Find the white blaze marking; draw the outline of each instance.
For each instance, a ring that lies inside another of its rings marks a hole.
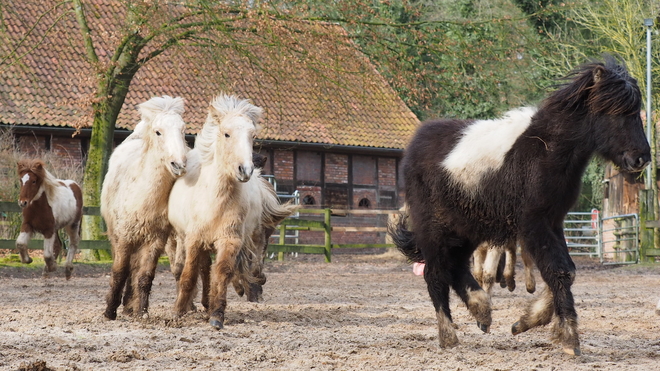
[[[30,178],[30,177],[29,173],[26,173],[21,179],[23,185],[25,185],[28,181]]]
[[[455,147],[440,165],[448,171],[455,182],[463,186],[466,190],[473,191],[477,189],[483,175],[490,171],[495,171],[502,166],[506,154],[511,148],[517,139],[530,125],[532,116],[536,113],[536,108],[524,107],[508,111],[501,119],[487,120],[478,120],[463,130],[462,136]]]

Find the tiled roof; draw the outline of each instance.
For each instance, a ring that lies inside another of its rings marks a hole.
[[[330,42],[328,38],[299,35],[295,48],[268,48],[265,36],[250,31],[232,33],[232,42],[241,48],[214,48],[189,46],[171,49],[144,65],[135,76],[117,121],[117,128],[132,129],[138,120],[136,105],[156,95],[182,96],[187,100],[184,118],[189,125],[189,132],[196,133],[205,119],[208,103],[212,97],[222,91],[248,98],[266,110],[260,139],[271,140],[402,149],[419,122],[416,117],[376,71],[366,58],[347,42]],[[10,52],[10,44],[0,43],[0,122],[6,124],[71,127],[77,124],[91,125],[90,99],[94,90],[91,66],[86,60],[77,24],[69,4],[50,0],[23,0],[8,3],[2,13],[5,30],[0,30],[0,38],[9,37],[16,43],[25,38],[15,55],[25,55],[16,64],[13,57],[5,58]],[[108,64],[119,26],[123,24],[121,6],[119,1],[94,0],[87,11],[100,60]],[[337,25],[296,23],[296,27],[309,27],[309,34],[343,35],[343,30]],[[314,55],[311,59],[303,59],[304,55]],[[268,68],[257,67],[252,61]]]

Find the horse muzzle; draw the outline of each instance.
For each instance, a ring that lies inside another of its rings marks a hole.
[[[651,161],[651,156],[649,152],[645,152],[641,154],[631,155],[625,152],[623,159],[623,167],[626,171],[631,172],[639,172],[643,170]]]
[[[29,202],[27,200],[23,200],[19,199],[18,201],[18,205],[22,208],[24,208],[28,206]]]
[[[254,170],[254,166],[244,166],[242,165],[238,167],[237,180],[244,183],[249,181],[252,175]]]
[[[173,174],[177,177],[179,177],[186,173],[186,166],[185,162],[177,162],[173,161],[170,163],[170,167]]]

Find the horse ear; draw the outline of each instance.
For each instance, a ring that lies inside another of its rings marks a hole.
[[[24,160],[19,160],[21,161],[17,161],[17,166],[18,172],[20,175],[20,173],[28,168]]]
[[[215,117],[218,122],[222,121],[223,116],[224,117],[223,113],[221,113],[214,105],[212,101],[209,105],[209,113],[214,117]]]
[[[595,84],[599,83],[602,79],[602,75],[606,72],[605,71],[603,66],[596,66],[592,73],[594,84]]]

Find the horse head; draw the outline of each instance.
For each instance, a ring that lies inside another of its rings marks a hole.
[[[645,134],[641,114],[641,108],[642,96],[636,80],[629,75],[624,65],[616,63],[613,58],[608,58],[605,64],[594,64],[591,74],[593,84],[589,93],[588,104],[589,112],[594,116],[596,124],[596,130],[600,131],[604,136],[598,151],[621,168],[630,172],[638,172],[645,168],[651,161],[650,146]]]
[[[168,170],[175,178],[183,175],[186,171],[187,154],[188,150],[185,140],[185,129],[186,125],[181,116],[184,111],[184,102],[182,97],[173,98],[168,96],[155,97],[139,105],[139,109],[142,116],[142,120],[135,128],[135,135],[145,141],[147,150],[159,156]]]
[[[636,80],[629,75],[624,64],[620,64],[612,57],[606,56],[604,63],[596,62],[583,65],[567,76],[573,79],[554,95],[559,98],[563,98],[563,102],[559,99],[555,99],[556,103],[562,104],[565,112],[584,117],[585,121],[591,123],[589,127],[591,134],[595,140],[596,152],[619,167],[630,172],[639,172],[651,162],[650,145],[645,135],[641,115],[642,96]]]
[[[45,172],[44,163],[40,160],[22,160],[17,162],[18,174],[21,182],[18,203],[21,208],[25,208],[40,195],[45,176]]]
[[[262,108],[253,105],[247,100],[242,100],[235,96],[220,95],[212,101],[209,110],[209,120],[214,121],[217,128],[215,133],[216,149],[216,158],[222,162],[224,169],[235,177],[239,182],[248,182],[254,170],[253,155],[253,142],[259,130],[258,122],[262,114]]]

